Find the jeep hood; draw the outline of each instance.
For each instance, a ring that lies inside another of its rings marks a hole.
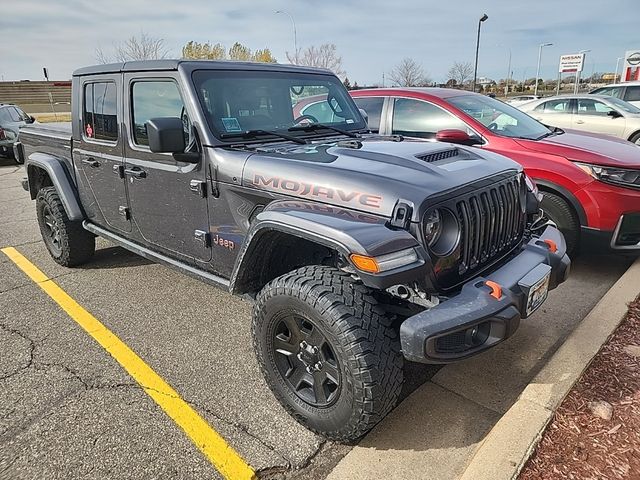
[[[495,153],[443,143],[410,141],[395,142],[366,139],[362,141],[348,140],[302,145],[271,146],[260,148],[248,157],[243,170],[243,185],[284,195],[348,208],[373,214],[388,217],[392,214],[395,204],[401,199],[414,206],[412,220],[416,222],[425,205],[436,201],[442,195],[453,195],[457,189],[462,193],[474,182],[493,182],[505,175],[513,175],[522,170],[517,163]]]
[[[566,130],[564,134],[557,135],[537,141],[531,140],[517,140],[518,144],[529,150],[542,153],[562,156],[569,160],[598,165],[632,168],[640,168],[640,147],[628,141],[609,136],[570,130]]]

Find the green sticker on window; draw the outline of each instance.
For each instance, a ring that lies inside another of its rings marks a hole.
[[[235,117],[226,117],[228,118],[223,118],[221,119],[224,127],[227,132],[241,132],[242,130],[240,125],[238,121]]]

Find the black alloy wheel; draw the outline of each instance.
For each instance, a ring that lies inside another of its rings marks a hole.
[[[340,368],[334,350],[321,330],[312,321],[301,314],[293,312],[284,312],[281,318],[275,322],[272,334],[272,344],[275,354],[274,358],[278,370],[284,380],[300,399],[310,405],[320,408],[332,405],[338,397],[341,385],[341,379]]]

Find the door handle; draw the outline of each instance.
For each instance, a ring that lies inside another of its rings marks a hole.
[[[132,168],[124,170],[125,175],[129,175],[135,178],[146,178],[147,174],[146,171],[143,170],[137,167]]]
[[[583,124],[586,123],[582,120],[576,120],[576,124]]]
[[[89,158],[82,159],[82,163],[88,165],[93,168],[96,168],[100,166],[100,162],[96,160],[93,158],[89,157]]]

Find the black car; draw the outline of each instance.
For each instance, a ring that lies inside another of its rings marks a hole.
[[[18,157],[14,157],[13,150],[13,146],[16,141],[20,127],[34,122],[36,120],[27,114],[20,108],[11,104],[0,104],[0,155],[7,157],[14,158],[18,161]]]

